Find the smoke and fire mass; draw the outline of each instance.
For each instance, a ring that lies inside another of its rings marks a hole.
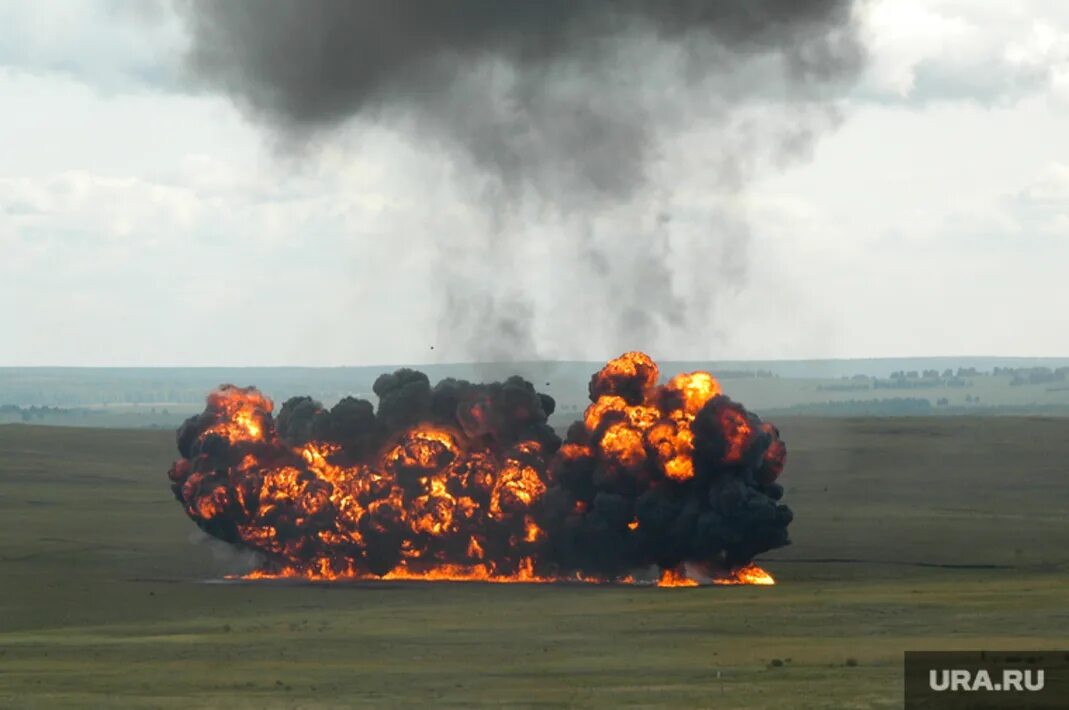
[[[172,489],[188,515],[209,535],[259,553],[262,563],[252,577],[293,577],[319,580],[380,579],[625,582],[657,575],[663,586],[692,586],[700,581],[772,584],[772,578],[751,563],[756,554],[787,544],[791,510],[779,502],[784,490],[776,481],[784,468],[786,449],[776,429],[721,393],[718,382],[706,371],[676,375],[662,384],[657,365],[644,353],[629,352],[607,363],[589,382],[590,405],[562,440],[546,422],[556,403],[519,376],[487,385],[446,378],[433,387],[424,373],[405,368],[379,377],[373,387],[380,404],[346,396],[329,410],[307,397],[290,398],[274,416],[272,401],[255,389],[225,385],[209,395],[205,412],[186,421],[176,434],[180,457],[169,471]]]

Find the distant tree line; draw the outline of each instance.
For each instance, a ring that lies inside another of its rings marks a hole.
[[[842,392],[875,389],[891,389],[895,390],[946,387],[964,388],[972,386],[973,382],[969,378],[990,375],[1010,378],[1009,385],[1014,386],[1056,384],[1069,381],[1069,366],[1055,368],[1041,367],[995,367],[989,372],[983,372],[974,367],[947,368],[941,371],[937,369],[911,370],[900,370],[893,372],[886,378],[881,378],[858,374],[851,377],[843,376],[840,382],[817,385],[818,391]]]
[[[934,409],[928,398],[897,397],[866,400],[853,399],[842,401],[834,401],[797,405],[786,410],[791,413],[830,416],[894,416],[930,414]]]
[[[995,367],[994,375],[1011,376],[1010,386],[1046,384],[1060,382],[1064,382],[1069,371],[1069,367],[1061,367],[1054,369],[1047,367],[1013,368],[1003,368]]]
[[[893,373],[891,377],[886,379],[874,379],[873,384],[873,389],[914,389],[940,387],[953,387],[958,388],[971,386],[972,382],[964,377],[951,373],[949,375],[945,373],[941,374],[934,370],[927,370],[919,374],[915,372]]]
[[[858,375],[849,378],[843,377],[841,382],[829,384],[819,385],[817,390],[828,391],[849,391],[875,389],[892,389],[896,390],[947,387],[968,387],[973,383],[965,377],[976,374],[975,368],[960,368],[956,371],[948,368],[941,372],[935,369],[929,369],[921,371],[906,371],[902,370],[894,372],[887,378],[881,378]]]
[[[849,380],[844,382],[825,384],[821,384],[817,386],[817,391],[829,391],[833,392],[852,391],[868,390],[872,388],[871,383],[867,377],[862,381]]]
[[[6,404],[0,406],[0,418],[17,418],[24,422],[29,422],[35,420],[43,420],[46,416],[65,415],[71,414],[77,412],[82,414],[89,410],[75,410],[57,407],[43,406],[39,406],[21,407],[17,405]]]
[[[719,379],[747,379],[770,378],[778,377],[779,376],[767,369],[759,369],[755,370],[714,370],[715,377]]]
[[[975,396],[966,394],[964,401],[968,404],[979,404],[981,400],[979,396]],[[949,398],[943,397],[936,400],[936,407],[947,407],[951,406]]]

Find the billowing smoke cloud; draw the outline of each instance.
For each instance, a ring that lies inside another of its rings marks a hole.
[[[188,515],[209,535],[262,554],[264,574],[324,579],[353,578],[487,579],[505,581],[587,580],[618,581],[654,567],[682,576],[684,568],[712,576],[731,574],[761,552],[787,544],[791,511],[779,502],[784,490],[776,481],[784,466],[786,451],[776,429],[725,396],[708,372],[682,373],[662,384],[656,364],[642,353],[628,353],[612,361],[590,379],[590,406],[562,440],[547,423],[556,403],[519,376],[488,385],[448,379],[432,386],[425,374],[407,368],[380,377],[373,386],[380,404],[347,397],[328,410],[305,396],[289,399],[275,416],[271,401],[255,390],[227,386],[210,395],[205,413],[189,419],[178,432],[179,459],[169,473],[174,493]]]
[[[730,206],[759,162],[804,154],[816,134],[835,122],[831,101],[856,74],[861,61],[851,0],[494,0],[356,0],[264,0],[202,0],[179,5],[192,33],[187,65],[200,83],[224,91],[291,146],[309,146],[353,120],[388,124],[425,146],[450,153],[458,168],[453,172],[487,215],[477,244],[443,235],[430,237],[447,265],[435,271],[447,308],[442,333],[462,335],[470,355],[498,358],[534,356],[537,324],[553,306],[552,299],[533,297],[539,277],[530,277],[533,238],[546,246],[532,258],[553,261],[551,274],[581,297],[565,296],[582,328],[582,313],[610,308],[614,316],[585,331],[612,348],[624,333],[633,346],[669,333],[688,332],[689,340],[710,340],[707,311],[680,303],[682,294],[699,284],[712,295],[744,277],[746,233]],[[686,193],[704,190],[699,220]],[[479,255],[477,265],[455,257],[460,246]],[[690,255],[679,264],[665,244]],[[735,256],[722,258],[727,241]]]

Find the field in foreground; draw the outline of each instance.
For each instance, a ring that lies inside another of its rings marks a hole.
[[[202,540],[170,495],[164,473],[173,455],[173,437],[161,432],[0,426],[0,706],[297,707],[413,704],[610,705],[752,707],[896,707],[901,705],[901,663],[903,650],[1066,647],[1069,643],[1069,469],[1069,420],[1028,418],[890,419],[790,419],[779,422],[789,448],[786,501],[795,509],[794,546],[768,554],[762,563],[780,579],[776,587],[676,589],[518,585],[257,585],[212,583],[237,562],[228,552]]]

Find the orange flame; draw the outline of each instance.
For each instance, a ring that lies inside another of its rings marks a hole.
[[[754,563],[751,563],[734,570],[727,576],[722,576],[714,577],[713,584],[722,585],[757,585],[768,586],[776,584],[775,580],[772,575]]]
[[[216,425],[205,433],[220,434],[231,441],[246,441],[263,440],[265,432],[265,421],[273,409],[273,401],[252,388],[242,388],[227,386],[209,394],[208,405],[224,414]]]
[[[689,417],[693,418],[709,400],[720,393],[719,383],[708,372],[699,371],[691,373],[677,375],[671,379],[666,387],[667,390],[680,393],[683,401],[683,410]]]
[[[197,468],[196,454],[177,462],[170,475],[189,515],[208,530],[224,519],[232,521],[233,535],[272,558],[272,567],[246,575],[248,579],[288,577],[316,580],[386,579],[506,582],[605,581],[632,582],[630,576],[610,580],[548,574],[536,562],[549,537],[538,521],[539,506],[554,480],[542,442],[521,440],[502,450],[484,444],[492,412],[488,402],[468,409],[465,423],[454,428],[423,423],[401,431],[380,446],[376,455],[351,464],[340,444],[314,440],[291,446],[277,435],[272,418],[273,402],[258,391],[227,386],[210,395],[208,405],[216,418],[200,432],[201,441],[212,435],[228,440],[240,456],[223,467]],[[584,443],[565,442],[556,454],[560,462],[595,457],[599,465],[632,473],[639,468],[656,486],[689,481],[695,476],[693,422],[704,406],[720,394],[720,384],[707,372],[679,374],[660,386],[657,365],[644,353],[630,352],[609,362],[591,381],[592,402],[583,414]],[[742,459],[756,434],[745,414],[725,407],[717,413],[727,448],[723,461],[733,464]],[[711,580],[715,584],[775,584],[770,574],[751,564]],[[764,456],[761,474],[770,483],[782,471],[785,449],[776,436]],[[366,540],[397,538],[396,559],[366,559]],[[686,587],[699,585],[682,567],[662,571],[657,587]],[[639,537],[646,533],[635,515],[621,532]],[[586,515],[591,501],[574,500],[571,515]],[[760,424],[761,432],[774,433],[770,425]]]
[[[694,587],[699,586],[698,582],[690,578],[686,575],[685,571],[673,569],[664,569],[657,584],[658,587]]]
[[[658,368],[645,354],[630,352],[610,361],[592,380],[592,391],[602,392],[584,412],[584,426],[593,436],[602,453],[625,468],[635,468],[652,455],[664,476],[677,481],[684,481],[694,476],[692,422],[702,407],[721,392],[719,384],[711,374],[701,371],[676,375],[663,387],[657,387]],[[739,440],[730,453],[738,458],[750,432],[737,432],[739,425],[733,422],[732,441]],[[640,378],[640,388],[630,392],[619,383],[635,376]]]

